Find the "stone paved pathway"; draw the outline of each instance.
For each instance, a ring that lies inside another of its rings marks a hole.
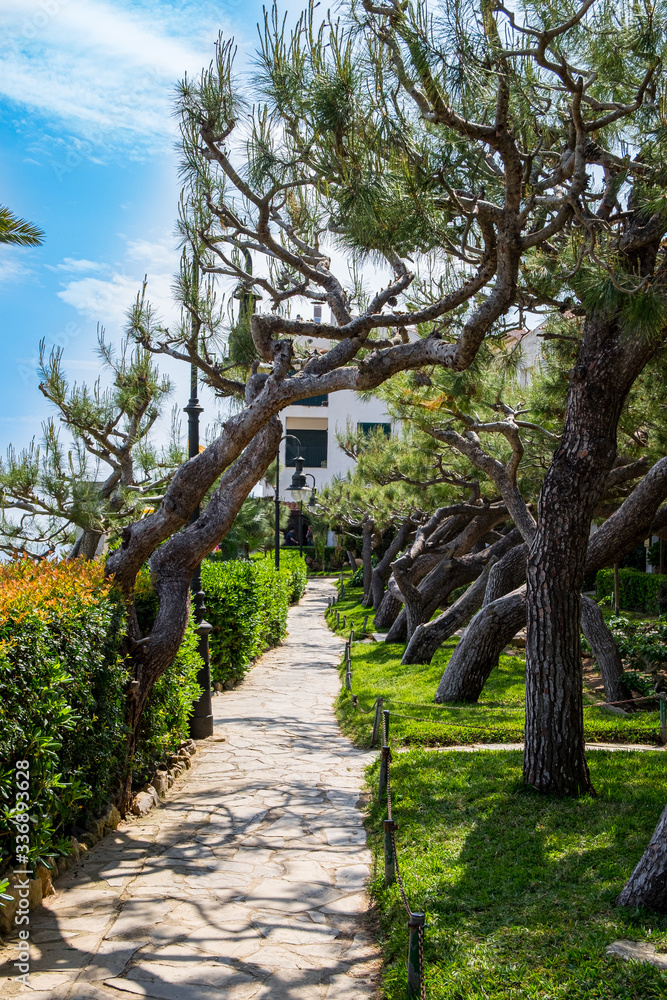
[[[57,890],[31,918],[31,996],[36,1000],[129,1000],[133,996],[181,1000],[357,1000],[376,996],[378,952],[368,925],[365,885],[371,861],[357,804],[368,754],[360,753],[339,733],[331,707],[340,684],[336,670],[343,643],[328,630],[321,615],[332,585],[314,580],[300,604],[290,611],[288,639],[262,658],[239,688],[214,699],[217,735],[201,744],[192,769],[176,782],[167,801],[139,821],[123,823],[57,883]],[[6,978],[13,970],[5,963],[0,994],[11,997],[24,989]]]

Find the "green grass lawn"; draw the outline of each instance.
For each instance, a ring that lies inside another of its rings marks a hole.
[[[645,964],[627,963],[606,955],[607,945],[620,938],[646,940],[667,951],[667,918],[616,909],[614,901],[646,847],[667,798],[667,769],[661,753],[594,751],[588,758],[597,797],[561,800],[543,797],[521,784],[522,752],[499,749],[477,752],[434,750],[434,746],[522,740],[525,660],[520,656],[504,655],[490,677],[478,705],[436,706],[431,699],[455,643],[450,641],[428,665],[400,666],[402,647],[356,642],[352,647],[353,689],[365,709],[380,695],[391,712],[390,739],[394,752],[391,774],[397,849],[411,907],[426,912],[425,962],[428,1000],[664,1000],[667,996],[667,974]],[[385,962],[383,986],[385,1000],[404,1000],[407,996],[405,962],[408,936],[407,921],[397,885],[384,888],[382,827],[386,805],[372,801],[367,820],[374,867],[371,889],[380,922]],[[659,716],[657,710],[622,719],[590,707],[585,714],[588,741],[658,743]],[[344,689],[337,703],[342,728],[360,745],[368,745],[373,717],[356,711]],[[347,616],[346,636],[352,622],[358,635],[367,611],[359,605],[361,591],[351,589],[327,616],[332,627],[335,610]],[[377,761],[368,771],[374,800],[378,772]]]
[[[405,744],[442,745],[519,742],[523,739],[525,659],[520,655],[504,655],[490,677],[477,704],[462,706],[435,705],[433,699],[438,683],[456,643],[453,639],[440,648],[430,664],[400,665],[404,646],[356,642],[352,647],[353,689],[364,708],[370,708],[378,695],[384,698],[384,707],[392,712],[390,728],[391,741]],[[585,694],[585,731],[588,742],[660,744],[659,711],[657,707],[625,717],[620,717],[592,706],[600,699],[592,694]],[[373,717],[354,710],[348,694],[343,692],[339,700],[339,717],[344,731],[360,744],[369,742]],[[348,588],[345,597],[326,613],[332,627],[336,611],[347,617],[347,626],[336,631],[347,636],[353,623],[356,635],[360,635],[364,619],[369,610],[360,606],[361,590]],[[426,721],[414,721],[401,716],[414,716]],[[373,617],[371,612],[367,629],[372,630]]]
[[[661,754],[599,751],[589,757],[597,799],[553,800],[539,796],[521,784],[522,755],[519,751],[445,752],[415,748],[393,757],[392,787],[397,850],[411,907],[426,912],[425,959],[428,1000],[642,1000],[663,1000],[667,994],[667,974],[645,964],[626,963],[605,954],[606,946],[620,938],[651,940],[659,950],[667,950],[667,918],[636,914],[616,908],[613,902],[646,846],[667,798],[667,775]],[[376,864],[371,890],[379,912],[385,961],[384,989],[387,1000],[404,1000],[407,921],[397,885],[383,888],[382,827],[385,811],[374,803],[369,814],[369,838]],[[377,776],[377,764],[371,771],[373,782]]]

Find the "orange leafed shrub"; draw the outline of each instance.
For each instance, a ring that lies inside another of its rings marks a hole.
[[[105,580],[103,563],[82,560],[45,562],[36,563],[25,557],[0,566],[0,627],[10,621],[17,623],[24,619],[26,615],[35,615],[42,620],[47,620],[60,609],[76,607],[77,611],[83,612],[89,607],[98,605],[100,598],[108,596],[111,584],[109,580]]]

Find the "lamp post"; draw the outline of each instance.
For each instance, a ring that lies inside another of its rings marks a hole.
[[[299,503],[299,519],[298,523],[299,539],[299,548],[300,556],[303,556],[303,501],[304,497],[309,491],[306,485],[306,478],[311,478],[313,482],[310,499],[308,505],[311,509],[315,507],[315,477],[311,474],[305,474],[302,472],[303,460],[299,458],[295,461],[296,466],[290,487],[290,493],[293,499]]]
[[[290,485],[290,492],[293,498],[300,503],[299,516],[299,538],[300,554],[302,554],[302,503],[303,495],[307,492],[306,485],[306,475],[313,479],[313,485],[315,481],[312,474],[303,474],[303,468],[304,460],[300,454],[295,458],[295,470]],[[276,483],[274,500],[275,505],[274,553],[276,570],[280,568],[280,548],[279,543],[280,527],[279,468],[280,446],[283,440],[290,438],[295,439],[301,452],[302,445],[298,437],[293,434],[286,434],[280,440],[276,457]]]
[[[190,720],[190,734],[193,739],[205,739],[213,734],[213,720],[210,677],[209,638],[212,627],[205,619],[205,596],[201,584],[201,564],[198,564],[193,574],[191,585],[191,592],[194,602],[199,640],[198,651],[204,662],[197,675],[197,683],[203,689],[200,697],[194,705],[194,713]],[[190,459],[199,454],[199,418],[203,408],[199,405],[198,392],[198,373],[196,364],[191,361],[190,398],[184,410],[188,415],[188,454]],[[194,347],[197,348],[198,326],[197,321],[194,316],[192,322]],[[194,284],[198,291],[199,281],[199,270],[196,260],[193,266]],[[195,522],[201,514],[199,504],[191,517],[190,523]]]

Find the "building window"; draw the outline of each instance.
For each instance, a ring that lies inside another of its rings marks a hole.
[[[318,395],[312,396],[298,401],[295,405],[316,406],[328,406],[328,394],[320,394]]]
[[[288,428],[287,434],[294,434],[301,443],[301,456],[304,460],[304,468],[322,468],[327,466],[327,441],[328,433],[326,429],[313,429],[303,430]],[[293,438],[288,437],[286,441],[286,459],[285,463],[287,467],[294,467],[296,458],[299,453],[299,446]]]
[[[377,428],[381,428],[386,438],[391,437],[391,424],[382,422],[359,422],[357,425],[357,431],[366,435],[368,435]]]

